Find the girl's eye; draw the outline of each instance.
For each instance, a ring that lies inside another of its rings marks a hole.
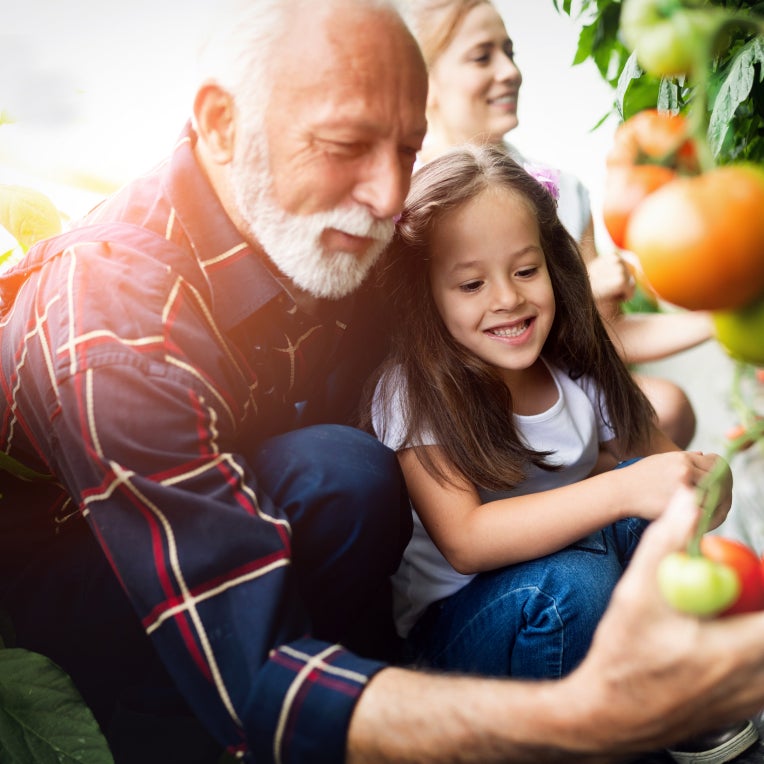
[[[472,281],[460,285],[459,288],[462,292],[471,293],[477,291],[482,285],[483,281]]]
[[[517,276],[521,278],[529,278],[533,276],[538,271],[538,267],[532,267],[526,268],[517,272]]]
[[[511,41],[507,41],[503,47],[503,51],[506,57],[510,59],[510,61],[514,61],[515,53],[514,54],[513,44]]]

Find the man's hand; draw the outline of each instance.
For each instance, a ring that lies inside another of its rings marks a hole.
[[[665,513],[648,528],[626,574],[614,592],[612,602],[597,631],[591,650],[581,667],[566,680],[590,706],[587,712],[592,724],[585,724],[581,733],[603,750],[630,752],[654,750],[699,733],[750,717],[764,706],[764,612],[715,620],[703,620],[675,612],[659,595],[656,578],[657,565],[667,553],[685,548],[699,516],[692,489],[678,489]]]

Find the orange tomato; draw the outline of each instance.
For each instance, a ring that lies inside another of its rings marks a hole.
[[[659,111],[655,109],[646,109],[636,114],[619,126],[614,135],[614,143],[606,159],[607,167],[640,164],[658,164],[675,169],[685,174],[693,174],[698,172],[697,152],[693,140],[689,137],[687,122],[683,115]]]
[[[610,168],[605,179],[603,210],[603,222],[614,244],[621,249],[625,248],[625,237],[627,224],[636,207],[652,192],[676,177],[675,171],[662,165],[618,166]]]
[[[743,307],[764,293],[764,170],[752,164],[741,164],[720,167],[694,177],[678,177],[652,193],[637,206],[626,225],[625,244],[639,259],[646,278],[656,293],[669,303],[692,310],[727,310]]]

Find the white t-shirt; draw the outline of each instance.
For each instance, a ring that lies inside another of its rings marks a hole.
[[[553,473],[531,465],[526,480],[512,490],[495,492],[477,488],[483,503],[498,499],[534,493],[574,483],[587,477],[595,465],[600,444],[614,438],[614,433],[609,424],[605,404],[592,380],[586,377],[575,380],[547,363],[558,390],[558,400],[545,412],[530,416],[512,415],[527,445],[536,450],[554,451],[547,461],[563,466]],[[398,633],[404,638],[429,604],[454,593],[471,581],[474,575],[459,574],[446,560],[429,537],[417,514],[413,512],[414,527],[412,537],[405,551],[400,565],[392,580],[394,593],[394,614]],[[380,381],[372,405],[373,426],[380,440],[394,450],[400,450],[405,432],[405,381],[400,370],[394,370],[389,377]],[[380,386],[389,382],[394,393],[387,410],[383,410]],[[422,445],[436,445],[432,435],[424,432],[415,442]]]

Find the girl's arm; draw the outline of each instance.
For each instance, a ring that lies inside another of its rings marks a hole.
[[[475,488],[452,467],[446,469],[450,482],[440,482],[422,465],[413,449],[406,449],[398,454],[412,502],[431,538],[450,564],[460,573],[476,573],[535,558],[554,552],[623,517],[634,516],[653,519],[661,513],[679,485],[695,485],[711,470],[718,457],[713,454],[680,451],[656,429],[646,457],[628,467],[599,474],[573,484],[542,492],[482,503]],[[715,523],[720,524],[729,508],[731,481],[729,477],[729,486],[722,493]],[[439,447],[429,446],[437,463],[445,466]],[[666,453],[651,450],[662,448]]]

